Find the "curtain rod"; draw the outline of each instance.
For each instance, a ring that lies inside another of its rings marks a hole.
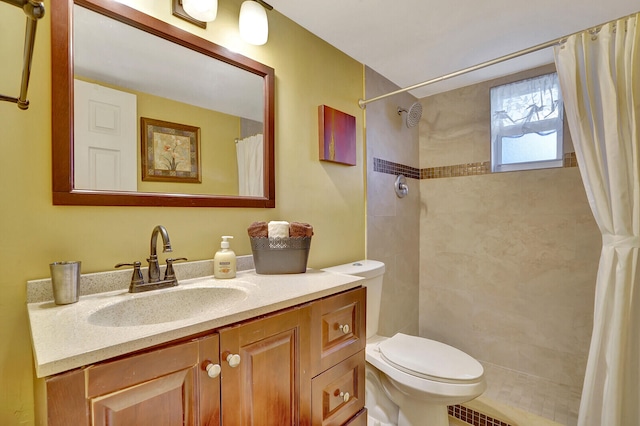
[[[432,79],[382,95],[367,100],[361,99],[357,100],[360,108],[365,109],[367,104],[398,94],[413,90],[421,87],[435,83],[471,72],[534,52],[558,45],[570,37],[577,34],[593,29],[597,29],[609,23],[614,22],[620,19],[624,19],[637,14],[636,13],[620,18],[580,31],[543,43],[509,54],[472,66]]]

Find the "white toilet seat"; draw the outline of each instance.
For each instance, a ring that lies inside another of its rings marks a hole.
[[[448,383],[472,383],[477,382],[483,377],[483,367],[477,360],[460,350],[443,343],[415,336],[400,333],[382,341],[377,346],[383,360],[405,373],[429,380]]]
[[[419,376],[400,369],[385,360],[379,348],[380,343],[389,339],[389,338],[378,336],[374,336],[368,339],[365,352],[367,362],[384,374],[395,383],[399,391],[408,395],[416,394],[416,392],[429,400],[431,404],[445,403],[450,405],[465,402],[478,396],[486,389],[486,383],[483,373],[475,379],[457,382],[454,380],[444,381],[436,377],[431,379]]]

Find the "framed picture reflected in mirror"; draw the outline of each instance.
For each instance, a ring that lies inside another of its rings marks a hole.
[[[200,150],[200,128],[198,127],[141,117],[141,121],[142,181],[151,181],[180,182],[189,183],[201,183]]]

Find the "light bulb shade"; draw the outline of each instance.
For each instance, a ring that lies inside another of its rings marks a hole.
[[[205,22],[209,22],[214,21],[217,15],[218,4],[218,0],[182,0],[182,5],[185,12],[190,16],[195,19],[199,21]]]
[[[254,45],[262,45],[266,43],[268,38],[268,23],[266,11],[260,4],[252,0],[247,0],[242,3],[240,11],[239,22],[239,31],[242,38],[247,42]]]

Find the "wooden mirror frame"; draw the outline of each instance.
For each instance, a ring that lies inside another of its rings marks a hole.
[[[59,0],[50,3],[51,29],[52,93],[52,184],[54,205],[136,206],[199,207],[226,207],[275,208],[274,114],[274,88],[275,74],[272,68],[222,47],[120,3],[108,0],[74,0],[76,4],[107,16],[215,59],[220,60],[262,77],[264,83],[264,197],[252,197],[158,193],[79,190],[73,188],[74,100],[73,87],[74,73],[72,43],[73,33],[73,0]]]

